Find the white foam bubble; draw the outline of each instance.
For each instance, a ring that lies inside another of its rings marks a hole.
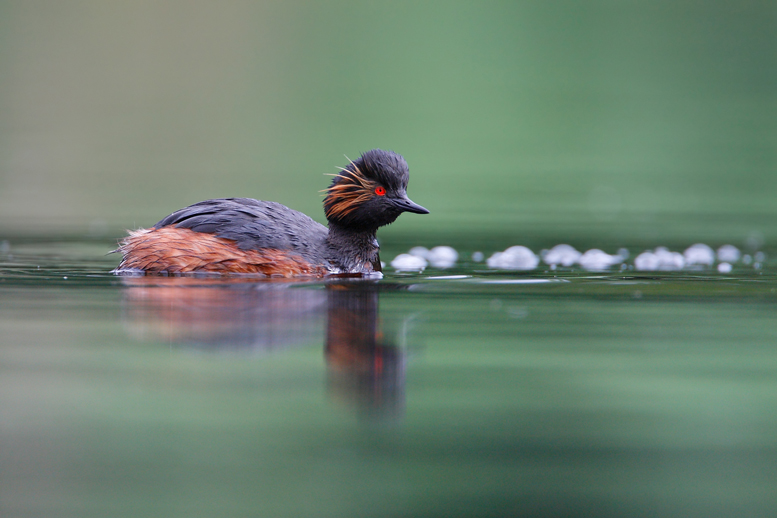
[[[425,247],[421,246],[418,246],[411,248],[408,253],[413,256],[420,257],[426,259],[429,253],[429,250]]]
[[[646,251],[635,258],[634,263],[636,269],[643,271],[672,271],[682,269],[685,265],[685,258],[678,252],[673,252],[664,247],[659,247],[652,251]]]
[[[422,257],[409,254],[400,254],[391,261],[391,266],[398,271],[415,271],[419,272],[424,270],[427,265],[427,261]]]
[[[437,246],[428,251],[426,258],[433,267],[442,268],[448,268],[453,266],[458,259],[458,254],[456,250],[449,246]]]
[[[571,266],[576,263],[582,254],[570,245],[564,244],[559,244],[544,253],[543,260],[547,265],[561,265],[567,267]]]
[[[487,259],[487,265],[492,268],[515,270],[530,270],[536,268],[539,262],[539,258],[529,248],[522,246],[512,246],[501,252],[496,252]]]
[[[730,273],[732,270],[732,266],[730,263],[726,262],[722,262],[718,264],[717,269],[720,273]]]
[[[728,244],[720,247],[717,251],[717,257],[719,261],[732,263],[738,261],[740,257],[740,252],[738,248],[732,245]]]
[[[654,271],[659,269],[660,262],[657,256],[653,252],[648,250],[638,255],[634,260],[634,265],[637,270],[644,271]]]
[[[471,257],[472,261],[476,262],[480,262],[484,260],[484,254],[480,251],[474,251]]]
[[[685,261],[687,265],[699,264],[708,266],[713,264],[715,260],[715,255],[712,249],[708,245],[701,243],[697,243],[685,250],[684,255]]]
[[[620,255],[611,255],[598,249],[592,249],[587,251],[578,259],[578,263],[585,269],[590,270],[603,270],[608,268],[613,265],[621,263],[625,258]]]

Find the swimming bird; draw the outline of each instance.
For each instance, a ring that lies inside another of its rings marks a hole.
[[[323,276],[335,274],[368,274],[381,271],[376,229],[394,222],[403,211],[426,215],[428,210],[410,200],[406,193],[409,177],[408,165],[402,156],[391,151],[375,149],[365,153],[341,169],[325,191],[324,208],[328,228],[305,215],[279,203],[245,198],[230,198],[206,200],[179,210],[162,219],[151,228],[132,231],[121,241],[116,251],[124,255],[115,273],[138,273],[177,274],[193,272],[261,274],[270,277]]]

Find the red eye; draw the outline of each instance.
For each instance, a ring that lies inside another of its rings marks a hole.
[[[375,188],[375,194],[379,196],[384,196],[386,193],[385,187],[379,186]]]

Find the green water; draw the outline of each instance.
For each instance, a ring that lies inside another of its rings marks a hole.
[[[659,273],[538,269],[526,272],[494,271],[465,257],[452,269],[400,275],[389,267],[382,281],[287,283],[245,280],[116,277],[108,273],[117,258],[104,255],[108,241],[6,241],[0,264],[0,515],[7,516],[683,516],[770,516],[777,503],[777,313],[777,278],[770,263],[760,270],[738,264],[730,275],[711,269]],[[403,250],[387,249],[387,259]]]
[[[776,11],[771,1],[460,1],[199,2],[0,1],[0,517],[266,516],[270,517],[511,516],[773,516],[777,505],[777,294],[777,65]],[[339,166],[371,148],[392,149],[406,156],[411,172],[408,194],[432,213],[406,216],[379,232],[385,262],[414,246],[453,245],[462,255],[455,268],[400,274],[389,268],[381,281],[301,284],[122,278],[109,274],[118,258],[104,255],[128,229],[147,227],[178,208],[209,198],[241,196],[277,201],[323,222],[320,193]],[[536,252],[560,243],[612,253],[625,246],[631,256],[662,245],[679,252],[696,242],[766,253],[765,261],[665,272],[563,270],[497,271],[468,258],[523,244]]]

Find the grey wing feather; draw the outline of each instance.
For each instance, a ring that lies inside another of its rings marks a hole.
[[[314,256],[320,253],[328,232],[326,228],[305,215],[275,202],[261,201],[247,198],[208,199],[177,211],[155,224],[155,228],[173,225],[179,228],[187,228],[197,232],[212,233],[218,236],[236,241],[240,249],[257,249],[261,248],[292,249],[309,256]]]

